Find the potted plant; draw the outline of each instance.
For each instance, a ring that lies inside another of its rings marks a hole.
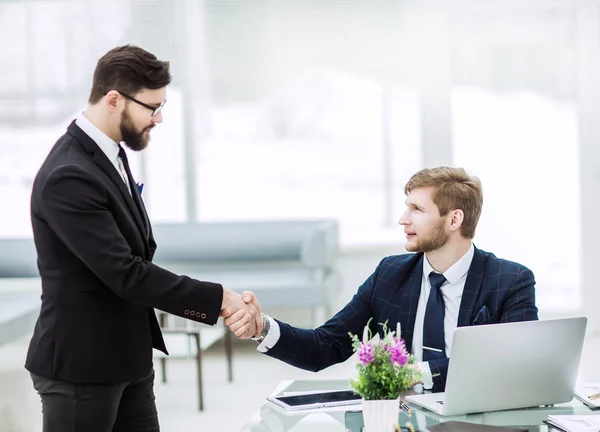
[[[407,351],[404,340],[400,336],[400,327],[399,322],[394,332],[389,330],[386,323],[382,324],[383,328],[383,338],[377,337],[373,338],[369,327],[370,321],[364,328],[362,340],[356,335],[350,334],[353,342],[353,350],[358,353],[358,361],[356,365],[358,373],[357,377],[351,380],[351,386],[362,398],[363,416],[365,432],[384,432],[393,431],[398,421],[400,398],[401,393],[410,389],[417,383],[422,381],[423,375],[414,361],[414,357]]]

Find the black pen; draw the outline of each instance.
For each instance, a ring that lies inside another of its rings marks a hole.
[[[404,401],[400,400],[399,403],[400,407],[403,411],[409,415],[411,415],[411,409]]]

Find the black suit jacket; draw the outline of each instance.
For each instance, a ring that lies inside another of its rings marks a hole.
[[[417,309],[421,288],[423,269],[423,253],[386,257],[344,308],[322,326],[314,330],[300,329],[278,321],[281,331],[279,340],[266,354],[301,368],[316,371],[348,359],[353,353],[351,340],[348,333],[356,334],[362,337],[363,329],[372,318],[370,326],[372,334],[378,333],[383,336],[381,323],[387,323],[391,329],[396,329],[396,323],[401,322],[401,332],[407,348],[411,351]],[[538,319],[535,303],[535,282],[533,273],[523,265],[501,259],[490,253],[475,248],[473,260],[469,269],[459,308],[457,327],[534,320]],[[449,359],[439,359],[428,362],[433,375],[434,391],[444,391]]]
[[[153,308],[211,325],[217,321],[222,301],[223,289],[221,285],[176,275],[151,263],[156,247],[140,196],[132,196],[114,166],[94,141],[73,122],[52,149],[35,178],[31,200],[31,216],[42,286],[41,309],[30,344],[25,365],[29,371],[41,376],[67,382],[82,383],[115,383],[140,379],[148,375],[152,367],[152,347],[167,352]],[[131,193],[139,193],[131,178]]]

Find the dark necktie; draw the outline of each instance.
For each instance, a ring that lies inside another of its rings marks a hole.
[[[127,175],[132,198],[139,212],[143,222],[145,230],[146,238],[148,238],[149,232],[148,226],[149,224],[145,210],[139,192],[138,188],[134,180],[128,161],[127,155],[122,146],[119,145],[119,156],[121,159]]]
[[[429,278],[431,287],[425,313],[423,329],[423,361],[427,361],[446,357],[445,348],[444,325],[444,301],[441,288],[446,279],[441,273],[430,272]]]

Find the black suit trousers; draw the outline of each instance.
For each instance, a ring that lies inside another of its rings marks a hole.
[[[156,432],[160,431],[153,387],[154,381],[154,370],[152,373],[141,380],[114,384],[77,384],[58,381],[31,374],[33,384],[41,398],[43,414],[43,432]]]

